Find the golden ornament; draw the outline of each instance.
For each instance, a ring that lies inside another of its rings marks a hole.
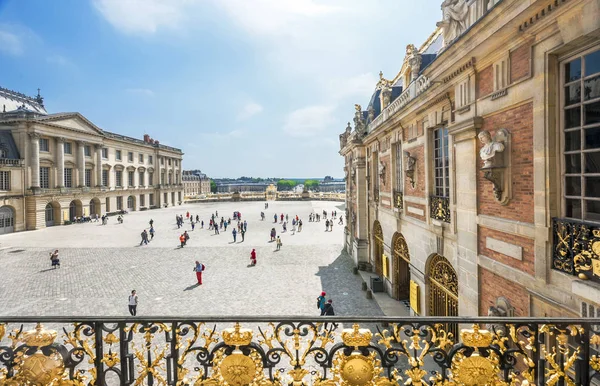
[[[232,354],[223,359],[219,367],[222,378],[226,381],[228,385],[235,386],[242,386],[250,384],[254,380],[256,371],[256,365],[252,359],[242,354]]]
[[[353,354],[345,360],[341,368],[340,374],[342,378],[348,385],[357,386],[370,384],[372,382],[374,375],[374,367],[371,359],[359,354]]]

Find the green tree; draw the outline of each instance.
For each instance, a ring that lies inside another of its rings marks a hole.
[[[310,189],[315,190],[319,187],[319,181],[317,180],[305,180],[304,183],[305,188],[308,190]]]
[[[283,191],[288,191],[292,189],[296,186],[296,182],[291,180],[280,180],[277,182],[277,186],[278,190]]]
[[[212,193],[216,193],[217,191],[217,186],[215,182],[211,179],[210,182],[211,189],[210,187],[210,189]]]

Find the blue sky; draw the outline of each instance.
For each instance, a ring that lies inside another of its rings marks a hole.
[[[146,133],[166,144],[183,149],[185,169],[199,168],[211,177],[266,176],[306,177],[343,176],[338,137],[353,116],[355,102],[367,105],[381,69],[387,78],[393,78],[400,68],[407,44],[421,45],[435,28],[435,22],[441,19],[440,0],[21,0],[0,0],[0,85],[33,96],[40,87],[49,112],[78,111],[103,129],[139,138]]]

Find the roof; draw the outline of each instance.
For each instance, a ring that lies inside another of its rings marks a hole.
[[[43,103],[43,98],[38,94],[35,98],[6,88],[0,87],[0,112],[9,112],[18,110],[20,108],[32,112],[40,114],[48,114]]]
[[[21,159],[19,152],[11,132],[2,130],[0,133],[0,149],[4,150],[5,153],[3,158],[8,159]]]

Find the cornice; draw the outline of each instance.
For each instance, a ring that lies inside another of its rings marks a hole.
[[[454,71],[450,74],[442,79],[442,83],[447,83],[454,78],[458,76],[462,73],[471,68],[472,68],[475,63],[475,59],[476,58],[472,57],[467,62],[460,66]]]
[[[477,134],[477,130],[481,128],[484,121],[482,117],[477,116],[455,123],[448,127],[448,134],[453,136],[454,143],[456,143],[475,138]]]
[[[547,16],[554,11],[559,7],[570,1],[568,0],[554,0],[549,2],[548,2],[546,6],[534,14],[533,14],[526,20],[519,25],[519,32],[523,32],[539,21]]]

